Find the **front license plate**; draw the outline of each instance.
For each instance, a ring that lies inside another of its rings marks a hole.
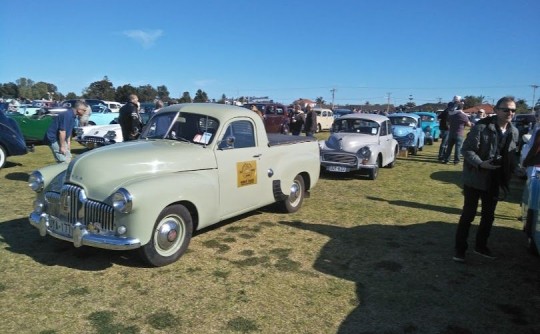
[[[49,223],[50,224],[49,226],[51,230],[59,234],[70,237],[72,236],[72,228],[71,224],[62,222],[56,219],[51,219]]]
[[[327,171],[336,172],[349,172],[349,168],[344,167],[340,166],[329,166],[325,169],[327,169]]]

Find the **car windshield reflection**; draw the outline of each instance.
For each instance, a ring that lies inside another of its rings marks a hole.
[[[353,133],[358,133],[372,135],[377,135],[379,130],[379,123],[368,120],[362,119],[337,119],[334,121],[333,130],[334,132]]]
[[[141,139],[165,139],[188,142],[205,145],[211,143],[215,136],[216,130],[218,129],[219,123],[217,119],[204,115],[189,113],[164,113],[154,115],[146,126],[141,136]]]
[[[404,116],[406,117],[389,117],[392,125],[409,126],[413,127],[417,126],[417,122],[414,118]]]

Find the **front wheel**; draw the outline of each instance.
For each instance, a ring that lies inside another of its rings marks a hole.
[[[6,150],[0,145],[0,168],[1,168],[5,165],[7,156]]]
[[[141,257],[149,264],[156,267],[168,265],[178,260],[187,249],[193,232],[193,224],[191,214],[184,205],[177,204],[165,208],[160,214],[157,219],[153,229],[150,241],[140,249]]]
[[[303,202],[305,194],[305,187],[303,178],[301,175],[297,175],[294,180],[290,187],[290,193],[288,197],[284,200],[281,203],[283,211],[290,213],[297,212],[300,208]]]
[[[411,148],[411,154],[413,155],[417,155],[418,153],[418,145],[416,144],[415,146]]]

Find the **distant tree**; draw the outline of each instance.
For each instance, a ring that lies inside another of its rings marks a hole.
[[[83,97],[90,99],[115,100],[115,90],[112,83],[111,83],[106,75],[102,80],[91,83],[90,86],[83,91]]]
[[[38,97],[35,97],[32,90],[32,86],[34,85],[34,81],[30,79],[22,77],[22,78],[16,80],[16,82],[18,89],[18,93],[19,93],[17,97],[20,97],[30,99],[35,99]]]
[[[326,103],[324,99],[322,98],[324,97],[317,97],[315,101],[317,105],[320,105],[321,107]]]
[[[158,91],[150,85],[143,85],[145,86],[140,86],[137,88],[137,92],[138,98],[140,102],[147,102],[154,101],[158,95]]]
[[[209,100],[207,95],[206,92],[205,92],[200,89],[198,89],[193,100],[194,103],[205,103]]]
[[[411,101],[412,102],[407,102],[404,107],[406,111],[407,110],[411,110],[415,108],[416,106],[416,104],[415,103]]]
[[[15,83],[11,82],[7,83],[5,83],[0,86],[0,97],[9,98],[15,98],[19,97],[19,94],[18,87]]]
[[[134,87],[128,84],[125,85],[116,87],[115,97],[115,101],[121,102],[124,103],[128,101],[128,98],[130,94],[137,94],[137,88]]]
[[[192,99],[189,92],[185,91],[187,92],[184,92],[178,101],[178,103],[191,103],[192,101]]]
[[[226,95],[224,94],[223,93],[221,99],[216,102],[220,104],[225,104],[225,103],[227,99]]]
[[[56,90],[56,86],[42,82],[36,82],[32,87],[32,98],[37,99],[43,99],[48,100],[52,99],[54,94]],[[54,87],[54,91],[49,90],[50,87]]]
[[[66,94],[65,98],[66,100],[69,99],[78,99],[79,97],[73,92],[68,92],[70,93]]]
[[[529,113],[531,112],[529,107],[527,104],[525,99],[520,99],[516,100],[516,113]]]
[[[464,102],[464,109],[466,109],[474,107],[480,105],[484,101],[485,97],[483,96],[466,96],[463,98]]]
[[[170,100],[170,94],[166,86],[164,85],[157,87],[157,97],[164,102],[169,102]]]

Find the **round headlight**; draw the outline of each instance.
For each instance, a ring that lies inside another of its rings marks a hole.
[[[130,193],[125,189],[121,187],[118,191],[113,194],[112,199],[113,208],[117,211],[121,213],[127,213],[131,211],[132,207],[132,197]]]
[[[363,147],[357,151],[357,156],[364,159],[369,159],[371,155],[372,152],[371,151],[369,148],[370,147],[364,146],[366,147]]]
[[[44,184],[44,180],[42,175],[39,171],[35,171],[30,174],[28,181],[28,184],[31,189],[36,192],[41,192],[39,191],[43,190]]]

